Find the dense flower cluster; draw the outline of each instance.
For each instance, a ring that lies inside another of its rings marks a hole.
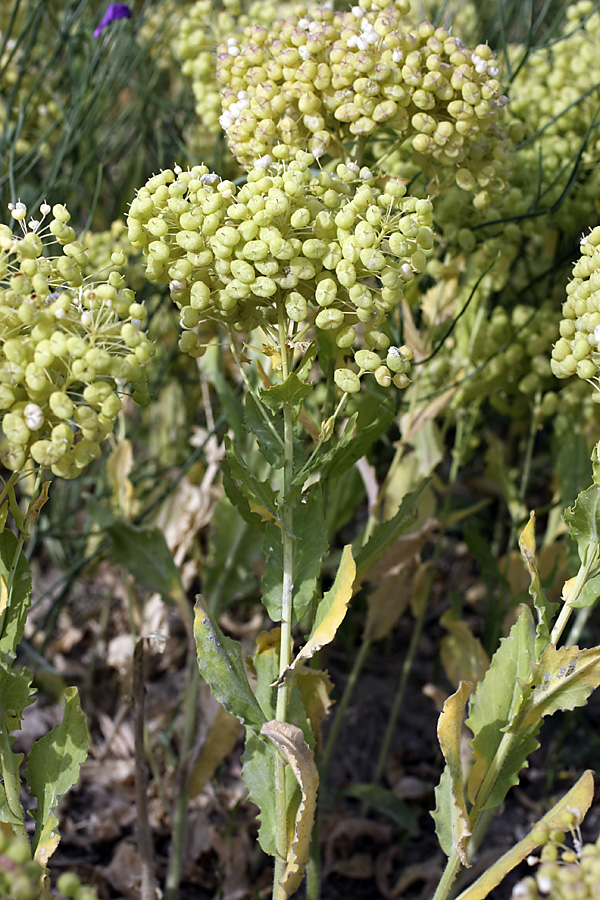
[[[574,832],[574,844],[576,849],[569,848],[565,843],[565,834],[559,829],[549,832],[546,826],[539,826],[539,838],[544,840],[539,859],[531,862],[538,862],[534,876],[525,878],[514,887],[511,896],[513,900],[576,900],[591,900],[600,896],[600,838],[594,843],[582,844],[580,835]]]
[[[0,446],[0,460],[7,469],[19,471],[29,457],[64,478],[76,477],[99,452],[99,444],[112,430],[122,404],[120,395],[129,383],[137,400],[148,399],[144,366],[153,351],[142,327],[146,314],[143,304],[136,303],[133,291],[124,287],[124,278],[117,268],[125,262],[123,253],[115,251],[110,272],[103,272],[103,281],[84,278],[89,262],[85,249],[68,223],[70,216],[65,206],[41,204],[41,219],[27,219],[27,208],[20,202],[12,206],[12,217],[21,224],[22,234],[16,237],[7,225],[0,226],[0,414],[4,438]]]
[[[598,371],[600,367],[600,261],[600,227],[596,227],[582,239],[580,246],[582,255],[573,268],[573,279],[567,286],[567,299],[562,308],[563,319],[560,324],[561,339],[554,345],[551,364],[553,373],[560,379],[576,374],[583,379],[597,381]]]
[[[219,47],[217,76],[223,86],[221,122],[234,155],[243,165],[250,166],[278,142],[322,156],[345,158],[344,145],[364,144],[371,135],[386,133],[392,143],[408,143],[422,166],[451,167],[457,184],[467,192],[496,191],[504,189],[507,132],[501,126],[506,99],[499,84],[497,62],[489,45],[479,45],[473,52],[444,28],[424,23],[415,28],[404,20],[410,5],[404,0],[366,0],[346,13],[318,7],[303,15],[276,20],[269,29],[253,24],[240,36]]]
[[[520,151],[521,185],[531,208],[548,208],[561,201],[554,223],[564,232],[574,234],[597,213],[596,204],[600,188],[600,177],[597,161],[600,145],[595,128],[589,131],[596,118],[600,93],[600,59],[596,50],[600,39],[600,14],[592,0],[580,0],[567,8],[561,37],[548,47],[532,51],[520,46],[513,49],[513,65],[518,66],[526,55],[526,60],[511,84],[510,101],[511,114],[522,120],[530,137],[535,136],[535,140]],[[568,198],[562,196],[569,186],[577,156],[586,143]]]
[[[290,14],[294,12],[294,5],[285,3],[278,3],[273,0],[257,0],[248,4],[237,0],[224,0],[221,10],[210,0],[197,0],[186,13],[181,22],[174,49],[178,59],[182,61],[182,73],[191,79],[197,114],[203,130],[215,135],[221,132],[219,120],[221,109],[220,87],[216,79],[216,53],[219,43],[237,40],[236,35],[252,22],[267,27],[288,5]]]
[[[361,332],[368,349],[355,355],[360,372],[373,371],[382,384],[405,383],[406,355],[388,354],[385,364],[377,353],[386,353],[391,342],[379,328],[402,297],[405,285],[423,270],[433,245],[431,202],[407,197],[405,186],[392,178],[379,188],[371,171],[341,164],[334,174],[310,170],[315,158],[300,151],[283,163],[264,158],[248,174],[247,182],[239,189],[200,166],[176,174],[169,169],[151,178],[132,203],[129,216],[129,236],[134,246],[143,247],[147,260],[147,277],[152,281],[170,284],[172,298],[181,309],[182,349],[197,356],[204,352],[195,329],[202,320],[211,319],[247,333],[257,327],[276,337],[282,315],[286,318],[289,341],[302,340],[313,326],[330,332],[342,356],[352,350]],[[357,377],[348,369],[345,390],[357,389]],[[287,158],[288,147],[278,146],[273,153]]]

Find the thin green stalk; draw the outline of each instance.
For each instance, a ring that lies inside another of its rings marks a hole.
[[[284,419],[284,457],[283,482],[280,495],[282,522],[283,564],[281,619],[281,636],[279,666],[279,674],[281,681],[277,689],[276,720],[284,723],[287,718],[288,686],[286,679],[282,677],[291,663],[291,636],[293,604],[293,533],[291,493],[294,476],[293,441],[293,423],[292,408],[286,404],[283,409]],[[284,894],[280,885],[287,857],[286,763],[284,759],[277,755],[275,771],[276,839],[277,855],[275,865],[273,892],[273,900],[283,900]],[[289,373],[286,326],[283,303],[279,303],[278,322],[279,340],[282,365],[282,380],[286,380]]]
[[[556,646],[575,608],[570,604],[578,598],[588,578],[590,573],[597,564],[600,553],[600,548],[597,544],[594,552],[590,552],[586,561],[582,563],[569,593],[567,599],[561,610],[553,628],[550,638],[550,642]]]

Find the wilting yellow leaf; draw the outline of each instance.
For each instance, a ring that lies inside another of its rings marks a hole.
[[[307,860],[316,807],[316,798],[319,779],[317,769],[312,752],[305,741],[300,729],[288,723],[269,721],[262,726],[261,733],[270,739],[285,758],[298,782],[302,796],[296,815],[293,837],[288,847],[285,870],[279,883],[287,899],[294,893],[302,881]]]
[[[450,633],[441,640],[440,655],[443,668],[449,680],[456,686],[462,681],[468,681],[475,684],[482,679],[489,666],[489,659],[478,638],[473,635],[467,623],[456,619],[453,613],[449,610],[441,617],[440,622]]]
[[[332,703],[330,696],[333,686],[327,671],[321,671],[305,667],[301,667],[296,674],[296,683],[300,692],[305,710],[315,737],[317,751],[320,751],[322,743],[321,725],[327,715]]]
[[[331,642],[346,614],[348,605],[353,593],[353,586],[356,574],[356,567],[352,554],[351,546],[347,545],[344,549],[336,577],[332,588],[325,594],[318,607],[313,627],[308,640],[282,678],[295,669],[304,661],[309,659],[324,646]]]
[[[29,526],[38,518],[43,507],[48,500],[49,489],[52,481],[48,481],[43,483],[38,497],[30,507],[28,511],[28,514]]]
[[[466,845],[471,833],[469,826],[464,791],[460,750],[460,742],[465,706],[473,686],[470,682],[461,682],[456,692],[447,698],[438,721],[437,734],[440,746],[448,767],[450,778],[452,820],[452,844],[458,853],[464,866],[468,866],[466,854]]]
[[[133,454],[131,441],[127,439],[122,439],[110,454],[107,461],[107,469],[112,491],[112,502],[113,510],[121,514],[126,521],[130,521],[136,511],[136,505],[134,487],[128,476],[131,472],[133,467]]]
[[[557,828],[564,830],[563,816],[565,812],[572,812],[580,823],[585,816],[592,802],[594,793],[594,780],[592,770],[587,770],[573,787],[532,829],[529,834],[504,855],[475,882],[458,896],[457,900],[483,900],[503,879],[506,875],[534,851],[541,843],[532,836],[542,824],[550,830]]]
[[[243,727],[237,718],[231,714],[223,707],[219,705],[211,725],[199,758],[192,770],[189,786],[189,796],[194,797],[199,794],[220,765],[234,748]]]
[[[8,605],[8,593],[6,580],[4,575],[0,575],[0,616],[3,614]]]

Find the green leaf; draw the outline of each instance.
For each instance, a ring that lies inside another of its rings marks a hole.
[[[293,553],[293,608],[296,621],[301,620],[307,611],[314,596],[322,560],[329,546],[326,537],[321,485],[316,483],[300,499],[294,507],[292,515]],[[276,622],[281,621],[281,610],[283,567],[283,548],[281,531],[273,522],[266,526],[264,543],[265,569],[263,580],[263,602],[272,620]]]
[[[35,690],[31,688],[32,674],[26,669],[16,670],[0,662],[0,774],[3,785],[13,785],[15,797],[19,795],[20,777],[19,769],[23,759],[23,754],[13,754],[11,732],[20,729],[24,710],[28,706],[34,701]],[[0,799],[0,820],[23,826],[23,813],[20,803],[15,802],[11,808],[4,790]]]
[[[567,605],[573,608],[581,608],[593,606],[600,595],[600,573],[588,579],[576,598],[570,601],[567,594]],[[565,593],[565,588],[562,592]]]
[[[294,670],[303,662],[307,661],[324,646],[332,641],[347,612],[348,605],[352,596],[356,572],[356,568],[350,545],[345,545],[334,583],[331,588],[323,597],[317,609],[312,629],[307,642],[281,677]]]
[[[152,591],[158,591],[165,597],[173,596],[182,591],[179,573],[162,532],[159,528],[141,528],[116,518],[112,525],[107,528],[107,534],[111,542],[111,554],[113,562],[125,568],[134,578],[137,583]]]
[[[600,485],[595,484],[578,495],[573,507],[564,511],[563,518],[568,526],[571,537],[577,542],[581,563],[586,564],[589,554],[597,554],[600,543]]]
[[[65,708],[62,722],[34,744],[29,754],[26,772],[26,780],[31,794],[37,801],[37,808],[30,813],[37,824],[32,844],[36,861],[45,864],[59,842],[59,836],[57,831],[58,821],[55,811],[61,799],[78,780],[80,768],[87,757],[89,746],[89,736],[85,716],[81,709],[78,692],[75,687],[68,687],[65,691]]]
[[[533,667],[532,680],[532,690],[523,707],[523,725],[526,726],[541,717],[551,715],[558,710],[571,710],[576,707],[585,705],[589,696],[600,684],[600,647],[580,650],[577,646],[555,648],[550,643],[545,649],[538,663]]]
[[[249,684],[242,660],[241,645],[236,641],[224,636],[219,627],[202,604],[202,599],[198,598],[195,608],[194,627],[194,634],[196,642],[199,668],[202,676],[208,684],[215,699],[240,720],[246,727],[259,731],[266,718]]]
[[[355,798],[371,808],[388,816],[409,833],[413,836],[417,836],[420,830],[416,816],[409,806],[390,790],[380,785],[369,783],[354,783],[344,788],[340,793],[344,796]]]
[[[263,403],[271,409],[276,412],[280,410],[285,406],[296,406],[300,405],[313,389],[313,385],[302,382],[296,373],[292,372],[288,376],[283,383],[274,386],[260,393],[260,398]]]
[[[349,442],[333,457],[329,463],[323,465],[322,478],[332,478],[339,477],[347,471],[360,459],[365,456],[378,438],[391,426],[395,416],[395,405],[393,399],[389,398],[378,409],[377,417],[367,425],[363,425],[359,419],[357,423],[356,432],[353,439]]]
[[[396,541],[401,536],[408,533],[415,522],[417,517],[417,505],[431,479],[427,477],[416,489],[405,496],[396,514],[389,521],[376,525],[366,545],[359,549],[356,556],[357,576],[357,584],[360,584],[367,575],[370,569]]]
[[[267,521],[279,522],[276,497],[271,487],[265,482],[261,482],[253,475],[239,452],[228,435],[225,439],[226,459],[223,465],[224,485],[226,493],[230,500],[238,509],[245,520],[254,525]]]
[[[479,683],[470,703],[470,713],[466,723],[474,736],[471,742],[474,760],[468,785],[468,797],[473,804],[488,773],[493,768],[497,770],[495,779],[487,797],[477,799],[479,809],[485,809],[498,805],[512,785],[518,783],[518,775],[528,756],[537,746],[535,735],[540,723],[508,733],[519,714],[530,690],[531,666],[535,659],[535,628],[530,610],[525,605],[507,637],[502,639],[483,681]]]
[[[358,414],[354,413],[347,421],[344,430],[334,445],[327,452],[317,454],[314,460],[300,471],[293,481],[291,486],[302,487],[310,474],[322,468],[324,472],[328,470],[331,465],[334,464],[336,459],[354,438],[354,431],[357,420]]]
[[[253,395],[248,393],[246,399],[244,422],[246,430],[256,438],[261,453],[274,469],[281,469],[284,465],[283,442],[283,422],[280,416],[272,416],[264,406],[262,412]],[[265,416],[271,424],[271,428],[267,423]]]
[[[0,661],[10,662],[15,657],[17,648],[22,636],[30,603],[31,587],[31,572],[25,555],[21,550],[16,563],[16,568],[9,596],[6,592],[6,587],[10,580],[10,573],[14,563],[18,545],[17,537],[8,529],[4,529],[0,534],[0,584],[3,580],[1,595],[3,600],[0,604]]]
[[[434,791],[436,805],[431,815],[435,823],[435,829],[441,849],[448,858],[452,854],[454,843],[454,831],[453,827],[454,815],[454,806],[450,773],[447,764],[443,770],[440,780]]]
[[[256,734],[251,730],[247,730],[247,734],[244,753],[242,759],[242,776],[248,790],[250,800],[259,808],[258,817],[261,823],[258,834],[259,843],[264,852],[272,856],[276,856],[276,829],[275,784],[275,768],[278,757],[278,752],[273,744]],[[301,797],[299,784],[287,768],[285,781],[288,833],[293,825]]]

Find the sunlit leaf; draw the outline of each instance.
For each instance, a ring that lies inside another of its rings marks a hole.
[[[522,532],[519,539],[519,546],[523,560],[529,573],[530,579],[529,593],[532,598],[537,614],[536,640],[535,647],[537,660],[549,641],[552,617],[558,608],[558,604],[550,603],[547,599],[541,583],[536,560],[535,535],[535,516],[532,511],[529,521]]]
[[[305,645],[297,655],[287,672],[294,670],[303,662],[309,659],[324,646],[332,641],[340,624],[346,615],[348,604],[352,596],[356,569],[351,548],[348,544],[344,549],[336,577],[332,588],[325,594],[318,607],[311,633]]]
[[[194,625],[194,634],[197,646],[198,662],[201,674],[208,684],[214,697],[233,715],[237,717],[244,725],[258,731],[266,719],[250,686],[243,664],[241,645],[236,641],[223,635],[219,627],[202,604],[201,598],[198,598],[195,608]]]
[[[571,710],[586,703],[589,696],[600,684],[600,647],[580,650],[577,646],[557,648],[550,644],[545,649],[538,663],[532,669],[532,690],[523,707],[523,726],[527,726],[541,717],[550,715],[559,710]]]
[[[89,746],[89,735],[85,716],[81,709],[78,693],[76,687],[68,687],[65,691],[65,708],[62,722],[41,738],[35,742],[28,756],[26,779],[31,794],[37,801],[37,808],[30,813],[37,824],[32,844],[36,861],[44,866],[58,843],[58,821],[55,812],[60,801],[69,789],[78,781],[80,768],[87,757]]]
[[[438,739],[446,764],[442,778],[436,790],[436,809],[432,815],[436,824],[436,830],[443,850],[448,856],[453,852],[457,852],[464,867],[469,865],[466,854],[467,842],[471,835],[464,792],[460,743],[465,708],[472,686],[470,682],[461,682],[457,691],[446,700],[438,721],[437,731]]]
[[[27,560],[22,550],[17,554],[18,542],[14,534],[10,530],[6,529],[0,533],[0,574],[6,587],[10,582],[10,575],[13,565],[17,564],[9,593],[3,595],[3,605],[6,601],[6,607],[0,615],[0,661],[9,661],[13,659],[22,636],[30,603],[31,585],[31,574]]]
[[[578,495],[573,507],[565,510],[563,517],[569,528],[570,536],[577,542],[581,563],[587,563],[589,554],[598,555],[598,548],[600,544],[600,484],[595,484]]]
[[[292,372],[288,376],[284,382],[261,392],[260,397],[261,401],[267,406],[274,411],[278,411],[286,405],[296,406],[301,403],[312,391],[313,385],[302,382],[296,373]]]

